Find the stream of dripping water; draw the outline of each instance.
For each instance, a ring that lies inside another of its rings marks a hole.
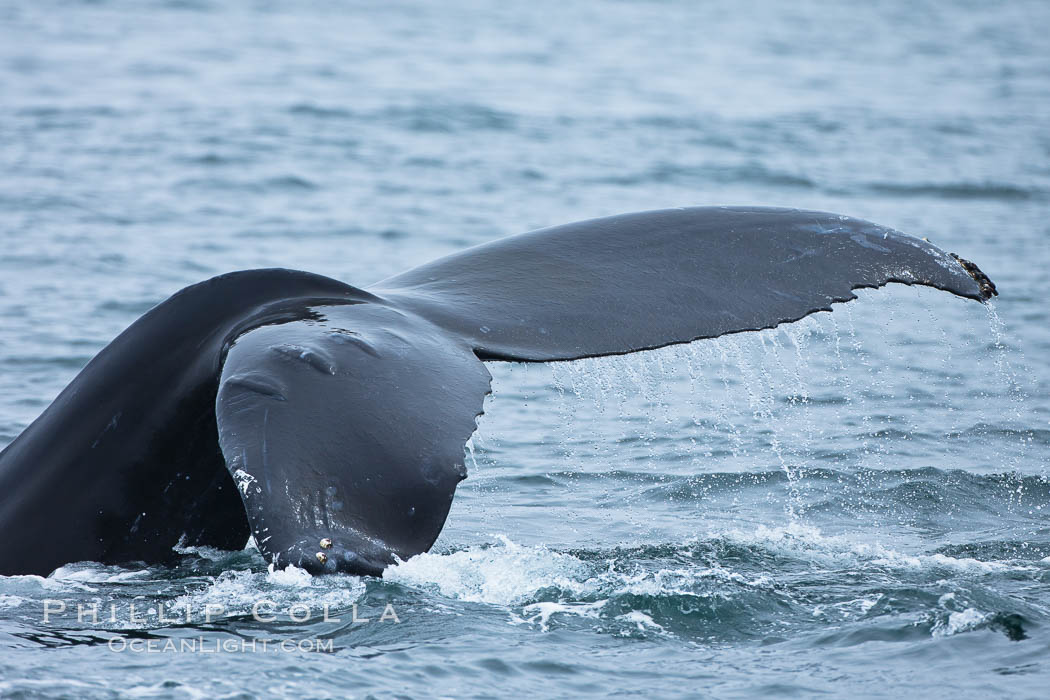
[[[691,472],[776,470],[783,474],[780,502],[790,522],[802,520],[813,499],[807,499],[808,475],[820,475],[822,466],[856,474],[859,480],[877,479],[879,474],[907,467],[893,446],[900,440],[935,446],[951,455],[967,448],[963,441],[951,438],[982,424],[979,407],[964,406],[950,388],[955,378],[953,356],[986,350],[995,367],[991,392],[1008,392],[1015,419],[1022,417],[1026,397],[1013,367],[1002,324],[992,305],[986,307],[991,337],[984,348],[953,336],[925,298],[919,298],[916,315],[935,330],[935,361],[915,370],[920,378],[928,375],[933,397],[916,397],[886,363],[911,364],[918,349],[894,345],[884,336],[905,320],[895,319],[895,304],[874,304],[882,323],[870,324],[872,302],[865,298],[859,311],[850,303],[774,329],[722,337],[635,354],[520,367],[496,377],[494,394],[507,393],[523,401],[549,394],[553,405],[542,411],[556,415],[549,438],[558,442],[563,462],[548,468],[570,487],[585,473],[652,473],[653,488],[686,476],[661,472],[655,465],[686,464]],[[1013,472],[1024,459],[1032,434],[1019,431],[1015,449],[998,456],[1001,468]],[[949,418],[949,429],[939,438],[923,426],[922,415],[927,410],[943,410]],[[484,468],[486,451],[473,441],[467,447],[474,474]],[[617,504],[629,506],[639,499],[642,490],[626,491]],[[624,516],[644,524],[644,516],[628,512]],[[923,405],[895,413],[901,403]],[[1023,482],[1018,478],[1016,500],[1023,498]],[[929,463],[917,446],[918,465]]]

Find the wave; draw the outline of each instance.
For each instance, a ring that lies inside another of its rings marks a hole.
[[[613,174],[585,179],[581,181],[588,184],[608,184],[622,186],[632,186],[657,183],[704,184],[723,184],[736,183],[807,189],[817,188],[817,183],[804,175],[770,168],[760,163],[751,163],[736,165],[714,165],[708,164],[691,166],[666,162],[656,164],[644,170],[631,173]]]
[[[810,499],[805,508],[807,512],[850,513],[875,507],[891,509],[896,506],[925,510],[932,508],[948,511],[978,511],[999,515],[1008,510],[1038,508],[1050,505],[1050,478],[1043,475],[1027,475],[1005,471],[979,475],[965,470],[945,470],[934,467],[843,470],[789,463],[790,469],[772,469],[759,471],[717,472],[685,475],[665,471],[616,469],[597,471],[552,470],[544,474],[512,475],[496,479],[517,486],[592,487],[606,485],[609,489],[622,484],[648,502],[690,502],[705,503],[718,496],[737,496],[742,490],[765,489],[777,494],[794,493]],[[1008,437],[1014,437],[1014,431],[1005,431]]]
[[[181,189],[231,191],[264,193],[278,191],[313,191],[321,189],[321,185],[307,178],[292,174],[287,174],[266,178],[250,180],[236,180],[218,177],[194,178],[186,178],[176,183],[175,187]]]
[[[876,182],[865,185],[865,189],[870,192],[897,196],[916,197],[931,197],[949,199],[1014,201],[1047,198],[1047,190],[1037,188],[1023,187],[1007,183],[986,182],[982,183],[960,182],[936,183],[902,183]]]
[[[350,110],[336,106],[328,106],[311,103],[296,103],[287,109],[287,113],[297,116],[302,116],[321,119],[331,119],[340,120],[349,119],[355,116]]]
[[[515,543],[505,536],[463,548],[419,555],[389,568],[380,580],[341,575],[313,577],[301,569],[267,567],[256,550],[229,552],[195,547],[179,549],[184,559],[174,567],[122,567],[83,562],[62,567],[50,576],[0,576],[0,626],[10,631],[13,622],[26,631],[19,637],[51,645],[77,642],[78,634],[145,632],[180,628],[221,629],[251,635],[261,628],[294,631],[296,609],[316,626],[322,611],[337,616],[359,605],[381,609],[385,602],[425,609],[428,615],[490,617],[478,605],[513,625],[530,627],[540,634],[566,628],[630,638],[675,638],[713,642],[805,638],[815,645],[851,645],[867,640],[950,636],[988,628],[1019,639],[1044,616],[1038,610],[992,591],[1004,582],[1038,582],[1050,572],[1050,561],[1041,550],[1011,559],[998,551],[940,549],[930,552],[910,552],[846,535],[829,535],[813,527],[797,524],[713,533],[685,542],[564,551]],[[39,617],[44,600],[67,600],[65,615],[41,627]],[[102,603],[99,619],[78,620],[76,608]],[[254,616],[261,601],[276,619],[262,623]]]
[[[470,103],[424,103],[415,105],[391,106],[367,117],[369,121],[375,120],[393,125],[409,131],[428,133],[441,133],[491,131],[511,131],[517,127],[518,119],[513,114],[478,104]]]
[[[994,626],[995,620],[1015,619],[1014,635],[1032,620],[1032,610],[1021,616],[1014,601],[980,599],[981,619],[959,615],[977,604],[967,590],[984,579],[1005,576],[1037,580],[1050,568],[1049,562],[988,560],[942,553],[910,553],[844,536],[828,536],[815,528],[794,524],[786,527],[726,532],[682,544],[646,545],[608,550],[559,552],[540,546],[522,546],[501,535],[493,542],[448,552],[423,554],[389,568],[383,579],[462,603],[478,603],[506,608],[512,624],[529,624],[544,632],[560,627],[585,627],[622,636],[671,635],[710,639],[751,638],[767,635],[777,628],[802,629],[864,621],[878,618],[897,631],[915,626],[917,619],[925,636],[943,636]],[[849,572],[850,586],[841,585],[843,572]],[[929,591],[947,587],[952,590],[935,595]]]

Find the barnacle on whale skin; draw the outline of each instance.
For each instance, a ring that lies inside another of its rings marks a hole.
[[[954,253],[949,253],[974,279],[978,284],[982,295],[986,300],[998,295],[998,292],[995,285],[985,273],[974,263],[961,257]]]

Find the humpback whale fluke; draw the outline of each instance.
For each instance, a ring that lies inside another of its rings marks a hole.
[[[901,232],[850,217],[812,211],[745,207],[698,207],[636,213],[579,222],[496,240],[407,271],[363,290],[311,273],[277,269],[234,272],[186,288],[146,313],[99,353],[41,415],[0,454],[0,574],[45,573],[73,560],[165,562],[178,542],[239,549],[251,534],[267,560],[310,570],[378,575],[392,561],[429,550],[443,526],[458,482],[465,478],[464,445],[474,430],[491,379],[483,360],[540,362],[619,354],[780,325],[855,298],[854,289],[896,283],[930,286],[981,302],[997,293],[994,284],[972,263]]]

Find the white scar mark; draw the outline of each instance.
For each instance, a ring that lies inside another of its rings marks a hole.
[[[257,482],[256,478],[242,469],[238,469],[233,473],[233,477],[238,487],[246,497],[250,487]]]

